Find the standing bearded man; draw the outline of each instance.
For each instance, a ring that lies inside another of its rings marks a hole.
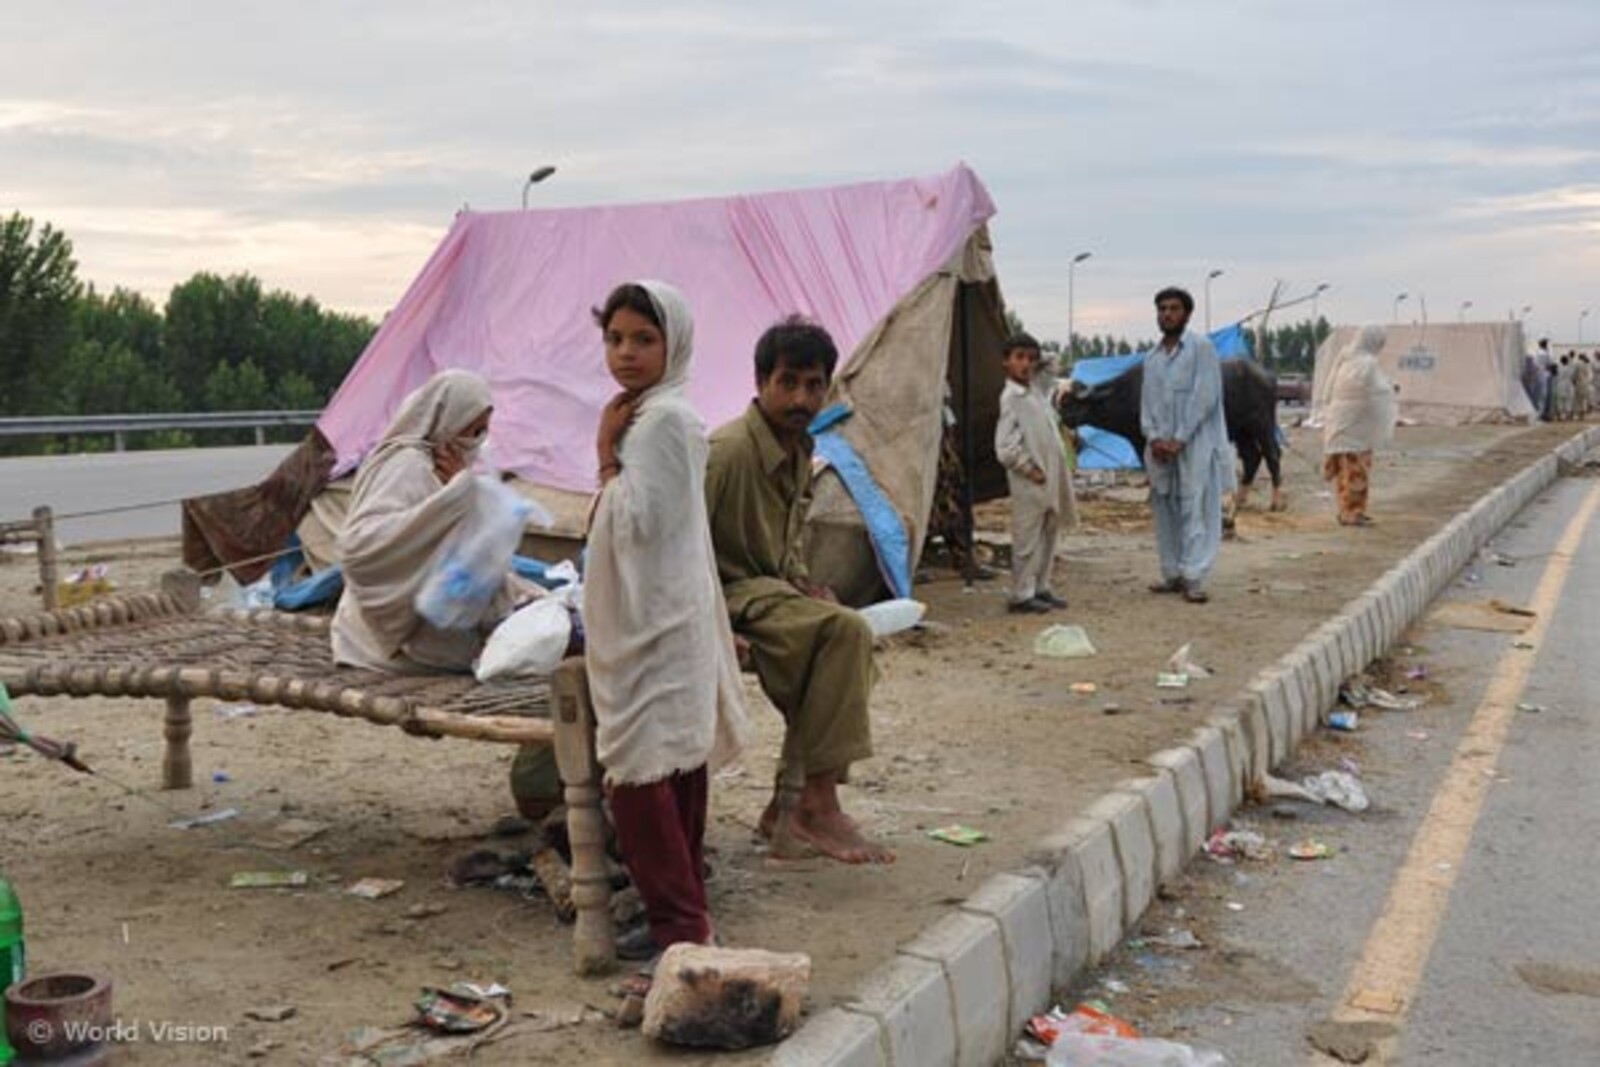
[[[1220,361],[1209,338],[1186,330],[1195,305],[1191,295],[1180,288],[1165,288],[1154,297],[1161,342],[1145,359],[1141,400],[1141,428],[1147,440],[1145,466],[1150,482],[1152,508],[1163,580],[1151,587],[1152,592],[1180,594],[1190,603],[1205,603],[1210,597],[1205,587],[1222,538],[1222,496],[1232,477],[1232,455],[1226,432]]]

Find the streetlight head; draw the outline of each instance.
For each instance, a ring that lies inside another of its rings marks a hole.
[[[1331,288],[1330,283],[1323,282],[1317,285],[1314,291],[1316,295]]]
[[[531,172],[528,179],[529,184],[536,184],[541,182],[552,176],[556,171],[556,167],[549,165],[545,165],[538,168]]]
[[[1084,251],[1074,256],[1072,262],[1075,263],[1083,262],[1092,256],[1092,252]]]
[[[1409,294],[1406,292],[1400,292],[1395,298],[1396,301],[1402,301],[1408,298]]]
[[[1221,269],[1213,269],[1208,275],[1208,279],[1213,279],[1223,275],[1224,271]]]

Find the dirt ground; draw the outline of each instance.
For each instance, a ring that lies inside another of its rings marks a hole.
[[[0,753],[0,865],[24,898],[31,969],[82,968],[113,977],[118,1016],[146,1027],[119,1063],[343,1063],[352,1032],[406,1022],[420,988],[463,980],[505,983],[525,1018],[511,1037],[478,1050],[474,1063],[754,1062],[756,1055],[702,1057],[662,1049],[583,1008],[614,1009],[609,980],[572,977],[569,934],[542,900],[495,889],[450,889],[444,874],[453,860],[476,847],[516,848],[520,840],[490,837],[495,821],[512,811],[505,781],[512,751],[485,744],[423,741],[361,723],[276,709],[230,719],[196,702],[195,790],[169,794],[157,788],[162,745],[159,702],[24,698],[19,717],[33,731],[76,742],[101,777],[83,778],[25,752]],[[1393,450],[1379,456],[1370,529],[1340,528],[1318,479],[1315,441],[1296,430],[1284,465],[1291,510],[1269,515],[1261,491],[1223,551],[1206,607],[1145,593],[1154,572],[1154,542],[1137,487],[1108,488],[1084,503],[1085,524],[1063,539],[1056,586],[1072,607],[1050,618],[1007,616],[1004,579],[967,590],[946,570],[918,588],[936,628],[883,650],[873,714],[877,757],[855,769],[845,805],[899,851],[897,865],[859,870],[814,860],[777,866],[755,844],[751,830],[770,789],[779,721],[752,688],[759,737],[742,764],[713,782],[713,907],[726,943],[808,952],[814,961],[811,1008],[832,1006],[900,944],[994,873],[1015,866],[1031,843],[1176,739],[1466,504],[1570,435],[1572,427],[1401,428]],[[125,589],[148,581],[176,560],[171,542],[71,553],[69,563],[103,559]],[[1054,660],[1033,653],[1035,635],[1053,621],[1084,625],[1099,653],[1090,659]],[[0,612],[23,612],[37,604],[33,560],[0,556]],[[1155,673],[1184,641],[1216,676],[1179,691],[1155,688]],[[305,889],[229,889],[236,871],[305,870]],[[290,818],[327,824],[321,836],[288,850],[264,847],[270,831]],[[929,839],[924,831],[950,822],[981,828],[991,840],[968,849]],[[382,900],[360,900],[341,891],[361,877],[403,879],[404,889]],[[150,1027],[161,1022],[217,1029],[205,1042],[159,1043]],[[232,807],[240,816],[212,826],[175,830],[172,820]],[[280,1023],[247,1018],[247,1009],[290,1004],[296,1013]],[[984,509],[983,530],[1003,541],[1004,505]]]

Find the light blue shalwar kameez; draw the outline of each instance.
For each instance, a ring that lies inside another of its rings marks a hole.
[[[1192,589],[1203,589],[1216,558],[1222,535],[1222,497],[1232,478],[1232,454],[1226,431],[1219,359],[1209,338],[1186,330],[1177,348],[1170,351],[1160,344],[1145,357],[1141,401],[1141,426],[1148,443],[1157,440],[1180,440],[1185,446],[1175,461],[1158,461],[1146,445],[1145,467],[1150,480],[1152,508],[1163,580],[1181,579]]]

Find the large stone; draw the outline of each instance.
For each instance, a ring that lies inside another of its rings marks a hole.
[[[670,947],[659,960],[646,1002],[642,1031],[648,1036],[670,1044],[727,1049],[738,1049],[774,1043],[788,1036],[797,1027],[811,971],[811,957],[798,953],[777,953],[756,949],[736,949],[680,943]]]

